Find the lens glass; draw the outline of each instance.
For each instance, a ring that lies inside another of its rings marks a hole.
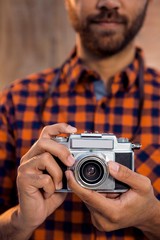
[[[83,181],[90,184],[95,184],[102,180],[104,174],[104,170],[102,164],[99,162],[95,160],[89,160],[85,162],[84,161],[80,168],[80,176]]]

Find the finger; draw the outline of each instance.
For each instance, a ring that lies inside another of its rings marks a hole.
[[[74,133],[78,130],[74,127],[72,127],[72,126],[65,123],[59,123],[57,124],[51,125],[44,127],[41,133],[40,138],[49,138],[53,137],[62,133],[68,133],[66,134]]]
[[[109,169],[109,171],[112,176],[116,179],[130,186],[132,189],[140,191],[148,191],[148,188],[150,188],[151,184],[150,180],[146,177],[137,173],[122,165],[118,163],[111,161],[108,163]]]
[[[34,157],[28,161],[20,165],[19,170],[19,172],[23,173],[23,175],[28,175],[29,177],[33,175],[41,175],[43,172],[44,171],[48,173],[51,177],[52,178],[52,182],[54,182],[55,187],[57,190],[62,188],[62,171],[57,163],[54,159],[53,156],[48,153],[44,153],[40,155],[38,155]]]
[[[39,176],[43,183],[43,187],[42,188],[44,192],[43,194],[46,199],[51,197],[55,191],[56,190],[55,185],[52,179],[49,175],[46,174],[42,174]]]
[[[95,211],[91,211],[91,220],[93,225],[100,231],[110,232],[118,229],[121,228],[117,222],[112,221],[108,218],[107,217],[103,217],[102,213],[97,212]]]
[[[51,196],[54,192],[55,191],[55,187],[52,179],[51,176],[44,174],[25,174],[21,171],[18,172],[17,181],[17,186],[19,186],[23,187],[23,192],[26,192],[27,190],[27,194],[31,195],[36,194],[37,194],[37,189],[43,189],[45,194],[46,194],[45,197],[47,196],[47,197]],[[26,189],[26,191],[24,190]]]
[[[101,194],[97,192],[92,190],[86,189],[80,186],[76,181],[73,175],[73,172],[69,170],[68,169],[65,173],[69,187],[80,199],[92,208],[101,213],[103,212],[107,216],[109,217],[116,212],[117,207],[115,199],[111,199],[107,198]]]
[[[101,213],[98,212],[98,211],[87,204],[86,205],[86,206],[90,212],[91,216],[91,220],[93,225],[100,231],[104,231],[107,229],[105,228],[104,230],[104,224],[105,222],[105,226],[109,223],[111,222],[105,217],[106,218],[104,218]]]
[[[121,196],[121,194],[117,193],[99,193],[102,195],[107,198],[114,199],[115,199]]]
[[[28,161],[28,159],[30,159],[37,155],[39,155],[46,152],[50,153],[51,155],[56,157],[62,161],[66,166],[71,166],[74,164],[75,160],[67,147],[61,144],[56,142],[51,139],[47,139],[44,138],[40,139],[39,139],[21,159],[21,163],[24,162]]]
[[[103,216],[101,212],[100,214],[96,209],[94,209],[91,207],[87,205],[87,207],[89,210],[91,214],[91,220],[93,225],[100,231],[110,231],[111,227],[109,226],[114,224],[108,219],[109,218]]]

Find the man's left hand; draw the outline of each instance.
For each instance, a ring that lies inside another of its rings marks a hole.
[[[158,212],[160,211],[160,204],[154,195],[153,189],[150,180],[148,178],[130,170],[130,169],[117,163],[113,162],[109,162],[109,171],[112,176],[116,179],[129,185],[130,189],[126,192],[118,195],[112,194],[99,193],[95,191],[83,188],[77,183],[71,171],[66,171],[66,175],[68,182],[69,186],[72,190],[87,206],[90,211],[91,215],[92,222],[96,228],[102,231],[111,231],[132,226],[136,227],[144,231],[148,231],[149,226],[153,224]]]

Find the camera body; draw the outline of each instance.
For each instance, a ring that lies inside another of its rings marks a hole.
[[[85,132],[81,134],[72,134],[68,137],[56,137],[54,140],[59,143],[64,145],[68,148],[75,159],[75,164],[71,167],[66,167],[57,157],[56,160],[61,168],[63,173],[63,188],[57,192],[71,192],[71,189],[68,187],[67,182],[65,175],[65,170],[69,169],[73,171],[75,179],[82,187],[86,188],[100,192],[124,192],[128,190],[129,186],[115,179],[109,174],[108,165],[108,161],[114,161],[119,163],[125,166],[134,171],[134,149],[139,149],[141,144],[133,144],[126,138],[116,138],[116,136],[112,134],[108,134],[104,133],[103,134],[95,133],[87,133]]]

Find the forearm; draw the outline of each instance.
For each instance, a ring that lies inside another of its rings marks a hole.
[[[160,202],[157,203],[158,207],[155,207],[155,211],[153,212],[155,212],[151,218],[141,227],[140,228],[144,233],[148,240],[160,240]],[[154,209],[154,206],[153,207]]]
[[[148,229],[147,231],[144,231],[144,233],[148,240],[160,240],[160,222],[158,225],[153,227],[152,229]]]
[[[144,233],[148,240],[160,240],[160,216],[159,219],[159,224],[158,222],[155,226],[154,224],[153,222],[150,223],[154,225],[154,226],[153,226],[149,228],[147,229],[149,230],[145,230]]]
[[[0,239],[3,240],[28,240],[32,234],[33,230],[29,229],[26,229],[23,223],[20,219],[18,215],[18,206],[11,209],[10,209],[1,215],[0,216]]]
[[[145,236],[146,236],[148,240],[160,240],[160,234],[159,236],[160,232],[156,234],[155,232],[154,234],[148,233],[146,231]],[[157,234],[158,234],[158,235],[157,236]]]

